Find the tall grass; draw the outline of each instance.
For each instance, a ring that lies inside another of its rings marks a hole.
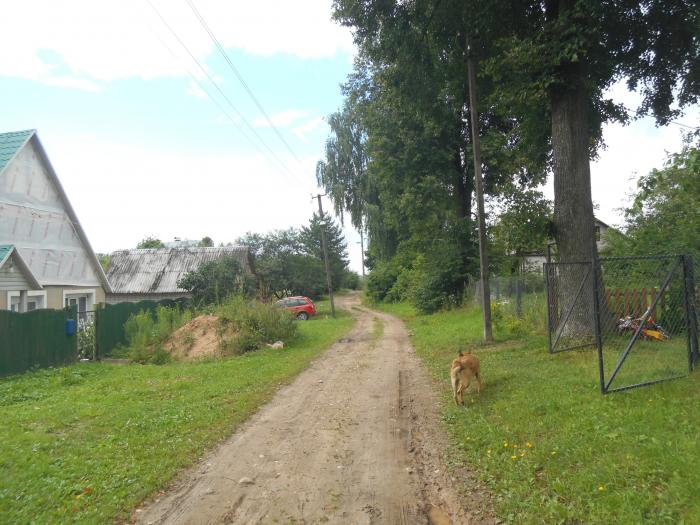
[[[217,308],[216,313],[219,317],[218,326],[218,333],[224,352],[236,354],[244,353],[262,347],[265,343],[279,341],[288,341],[294,338],[297,332],[298,322],[286,310],[258,301],[250,301],[240,296],[231,296],[221,305]]]
[[[129,347],[129,357],[133,362],[161,364],[169,360],[169,354],[163,350],[162,344],[174,331],[191,320],[192,314],[190,310],[182,310],[177,306],[172,307],[160,306],[155,310],[155,317],[148,310],[143,310],[129,318],[124,326],[126,337]]]

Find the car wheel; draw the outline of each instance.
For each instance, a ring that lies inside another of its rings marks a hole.
[[[297,315],[297,319],[304,321],[308,320],[309,316],[307,312],[303,312],[303,311]]]

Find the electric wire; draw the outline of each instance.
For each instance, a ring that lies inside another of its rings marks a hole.
[[[681,127],[686,128],[693,130],[700,130],[700,127],[694,126],[692,126],[675,121],[669,121],[669,123],[671,123]]]
[[[207,98],[217,106],[223,115],[227,117],[234,125],[239,132],[243,135],[254,148],[265,156],[266,152],[255,142],[249,136],[236,120],[210,92],[200,80],[188,69],[184,68],[186,72],[191,79],[207,97]],[[176,61],[179,62],[179,58],[169,45],[156,33],[153,30],[152,33],[160,42]]]
[[[151,0],[146,0],[157,16],[200,69],[243,122],[250,131],[284,170],[299,182],[304,184],[296,175],[275,153],[257,132],[240,111],[223,91],[218,84],[195,56],[152,2]]]
[[[297,162],[301,163],[299,158],[274,123],[247,83],[238,69],[233,63],[220,42],[211,29],[195,5],[192,0],[186,0],[187,3],[225,60],[239,81],[253,101],[277,136]]]

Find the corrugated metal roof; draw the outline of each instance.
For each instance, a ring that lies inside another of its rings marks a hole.
[[[237,259],[246,272],[253,273],[248,247],[234,246],[227,247],[204,247],[124,250],[115,252],[111,255],[107,278],[114,294],[136,293],[141,294],[174,293],[185,291],[177,286],[177,281],[188,272],[198,269],[201,264],[227,256],[232,256]]]
[[[23,131],[0,133],[0,172],[1,172],[18,151],[37,130],[25,130]]]

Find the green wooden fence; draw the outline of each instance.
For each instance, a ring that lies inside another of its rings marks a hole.
[[[77,311],[73,308],[64,310],[51,310],[45,309],[22,313],[0,310],[0,376],[4,376],[23,372],[32,368],[43,368],[70,364],[77,361],[77,335],[66,336],[66,319],[76,320]]]
[[[129,317],[142,311],[148,311],[153,314],[158,306],[166,306],[171,307],[182,302],[170,300],[163,300],[159,302],[146,300],[133,303],[127,302],[115,304],[108,304],[96,310],[96,338],[97,354],[98,358],[109,356],[114,349],[118,347],[127,345],[126,335],[124,326]]]

